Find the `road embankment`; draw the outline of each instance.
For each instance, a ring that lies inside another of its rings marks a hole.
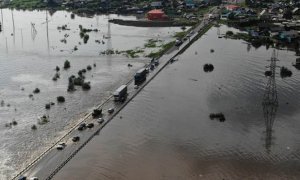
[[[115,24],[117,24],[127,26],[144,27],[169,27],[186,26],[191,26],[196,24],[194,23],[181,22],[175,21],[158,21],[140,20],[130,20],[116,19],[112,19],[108,21]]]

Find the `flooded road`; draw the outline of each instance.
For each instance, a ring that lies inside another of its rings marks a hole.
[[[56,175],[53,179],[289,179],[299,179],[300,175],[300,115],[299,111],[300,95],[300,72],[291,66],[296,58],[293,52],[281,50],[278,53],[278,60],[277,65],[287,67],[293,71],[292,77],[282,79],[277,73],[275,77],[278,107],[265,106],[264,94],[271,88],[267,88],[269,79],[263,75],[270,63],[273,50],[263,47],[256,49],[239,40],[219,39],[217,35],[217,28],[213,28],[199,40],[192,45],[184,54],[180,55],[179,60],[169,65],[140,92],[111,122]],[[227,119],[223,122],[209,119],[210,113],[219,113],[221,111]],[[214,65],[214,70],[208,74],[203,71],[203,66],[206,62]],[[222,25],[220,33],[224,33],[229,29]],[[209,50],[214,48],[214,54]]]
[[[150,60],[142,54],[137,58],[129,58],[123,55],[98,55],[103,51],[110,49],[119,50],[127,50],[142,47],[150,39],[157,39],[167,42],[175,39],[171,36],[181,28],[141,28],[121,26],[107,23],[108,18],[116,17],[117,15],[85,17],[76,16],[72,20],[69,13],[64,11],[58,11],[53,14],[45,11],[13,11],[4,8],[1,15],[2,29],[0,33],[0,102],[0,179],[8,179],[18,172],[25,165],[37,156],[54,142],[96,105],[106,100],[111,94],[113,90],[121,84],[127,82],[139,68]],[[93,68],[85,74],[86,81],[91,83],[91,90],[83,91],[79,86],[74,93],[67,93],[68,76],[76,75],[79,70],[86,68],[89,64]],[[86,45],[80,37],[79,24],[85,28],[98,29],[89,33],[89,39]],[[45,114],[50,116],[50,122],[44,125],[37,125],[37,131],[31,130],[31,126],[37,123],[37,118]],[[56,66],[61,67],[60,78],[56,81],[52,81]],[[70,61],[72,67],[68,70],[63,70],[63,64],[66,59]],[[67,99],[65,103],[57,104],[56,96],[63,96]],[[55,102],[50,110],[45,110],[45,103]],[[135,16],[121,16],[118,18],[129,19],[135,19]],[[58,30],[62,25],[67,25],[67,30]],[[33,94],[35,88],[39,88],[41,92],[37,94]],[[18,125],[5,126],[15,120]],[[76,45],[78,50],[73,50]],[[128,67],[129,62],[133,67]],[[96,40],[102,42],[97,44]],[[28,97],[32,94],[33,98]]]

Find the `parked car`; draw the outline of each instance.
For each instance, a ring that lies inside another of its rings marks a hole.
[[[100,124],[102,124],[104,121],[104,119],[102,118],[100,118],[96,121]]]
[[[71,139],[73,140],[71,141],[76,142],[80,140],[80,137],[78,136],[76,136]]]
[[[87,128],[93,128],[94,126],[94,124],[93,123],[89,123],[87,126]]]
[[[59,143],[56,148],[58,150],[63,150],[66,146],[66,144],[64,143]]]

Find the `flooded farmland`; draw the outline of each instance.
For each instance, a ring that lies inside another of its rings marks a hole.
[[[11,177],[49,146],[94,106],[104,101],[116,87],[130,79],[136,70],[149,61],[143,54],[136,58],[129,58],[124,55],[104,55],[100,53],[109,49],[124,51],[143,46],[150,39],[158,39],[165,43],[175,39],[171,36],[181,28],[141,28],[121,26],[108,23],[108,19],[118,15],[98,15],[90,17],[81,17],[76,15],[73,20],[70,13],[61,10],[51,14],[45,11],[12,11],[4,8],[1,13],[2,31],[0,35],[0,99],[1,103],[0,112],[0,179],[7,179]],[[91,90],[84,92],[79,86],[76,92],[67,93],[68,79],[71,75],[76,75],[79,70],[86,69],[89,64],[93,69],[85,73],[85,80],[91,83]],[[80,35],[79,25],[93,31],[86,33],[90,36],[88,42],[84,43]],[[49,123],[42,125],[38,125],[37,118],[43,115],[49,116]],[[52,81],[56,66],[60,66],[60,78],[56,81]],[[56,96],[65,96],[66,103],[57,104]],[[66,59],[72,64],[70,69],[64,71],[63,66]],[[55,102],[49,111],[45,109],[45,104]],[[117,18],[130,19],[135,19],[135,16],[121,16]],[[33,94],[34,88],[39,88],[41,93]],[[34,123],[38,126],[36,131],[31,129]],[[12,125],[13,120],[18,124]],[[128,67],[129,62],[133,67]]]
[[[217,38],[217,28],[212,28],[173,63],[168,66],[141,91],[111,122],[56,175],[53,179],[150,179],[288,179],[299,179],[300,175],[300,113],[299,109],[300,97],[300,72],[291,65],[296,59],[294,51],[280,50],[276,54],[278,59],[277,66],[285,66],[293,71],[292,77],[280,78],[278,67],[273,81],[264,75],[270,64],[273,49],[264,47],[254,48],[242,41]],[[225,116],[225,120],[210,119],[210,113],[221,113]],[[204,72],[202,66],[207,63],[214,65],[213,72]],[[236,31],[223,25],[220,30],[223,34],[228,30]],[[270,94],[276,99],[268,99],[266,94]]]

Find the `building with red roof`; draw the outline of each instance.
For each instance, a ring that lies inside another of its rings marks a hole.
[[[227,5],[226,8],[227,10],[232,11],[239,9],[240,7],[236,5]]]
[[[168,19],[167,15],[161,10],[159,9],[155,9],[150,11],[147,13],[147,16],[148,20],[166,20]]]

